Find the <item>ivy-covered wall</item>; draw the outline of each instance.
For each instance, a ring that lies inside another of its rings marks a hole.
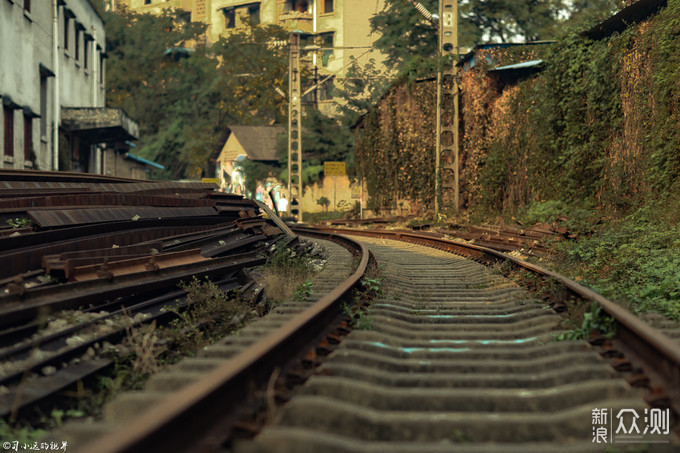
[[[678,189],[677,182],[680,168],[680,0],[669,0],[666,8],[652,18],[601,41],[594,41],[577,34],[567,36],[552,45],[542,58],[545,66],[541,73],[516,84],[502,87],[482,63],[461,75],[461,198],[463,207],[475,212],[512,211],[540,200],[586,201],[614,214],[627,212],[651,199]],[[434,155],[435,83],[400,84],[391,90],[372,113],[365,118],[363,135],[357,153],[362,156],[370,194],[385,202],[396,196],[417,198],[427,205],[432,199]],[[495,66],[534,59],[528,47],[525,54],[495,54],[492,58]]]
[[[364,180],[369,194],[367,208],[380,211],[397,208],[401,200],[410,200],[410,206],[416,209],[426,208],[433,203],[434,183],[435,116],[436,87],[433,81],[417,81],[393,86],[383,97],[375,109],[367,114],[360,125],[355,154],[359,175]]]

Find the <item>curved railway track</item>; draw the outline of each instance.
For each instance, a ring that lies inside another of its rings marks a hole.
[[[287,308],[259,328],[256,322],[244,339],[227,339],[192,365],[180,365],[177,374],[153,379],[151,394],[131,396],[110,417],[118,424],[99,431],[83,425],[77,431],[76,443],[95,434],[97,439],[83,448],[87,452],[182,451],[219,451],[224,441],[234,452],[275,451],[327,451],[331,452],[430,451],[603,451],[607,448],[628,446],[623,430],[607,444],[594,442],[595,429],[605,427],[615,436],[614,417],[623,409],[623,421],[632,427],[632,411],[648,417],[652,410],[665,411],[677,388],[677,381],[663,381],[666,394],[633,387],[625,379],[633,376],[640,385],[638,364],[627,367],[610,344],[598,349],[584,341],[554,342],[562,318],[541,301],[476,261],[492,262],[509,258],[489,249],[422,236],[380,231],[382,238],[362,239],[383,267],[386,294],[372,302],[369,330],[347,330],[344,325],[329,334],[331,327],[320,319],[321,307],[335,306],[331,317],[337,323],[341,313],[340,302],[331,302],[339,293],[348,294],[350,282],[291,316]],[[677,366],[677,344],[605,301],[604,308],[615,315],[621,330],[613,348],[633,350],[645,344],[664,360],[654,364],[642,386],[653,387],[662,369]],[[675,412],[669,410],[669,423],[653,436],[642,439],[649,451],[673,451],[679,447],[671,429],[677,422]],[[156,398],[161,398],[156,406],[132,421],[122,421]],[[593,425],[593,410],[607,410],[609,425]],[[564,284],[582,297],[602,298],[565,280]],[[238,441],[239,434],[259,432],[264,418],[267,426],[252,440]],[[233,408],[243,409],[247,394],[260,404],[246,404],[245,414],[234,415]],[[554,275],[517,260],[517,265],[560,279]],[[305,351],[304,359],[286,367],[284,357],[299,357]],[[320,230],[296,229],[297,233],[323,237]],[[160,396],[153,389],[173,390],[172,398]],[[335,231],[326,233],[330,239],[348,241]],[[212,371],[205,377],[195,372],[203,366]],[[353,273],[354,285],[363,275],[359,269]],[[411,243],[394,245],[386,236]],[[634,370],[624,374],[614,368]],[[636,336],[637,347],[628,337]],[[475,260],[452,255],[451,251]]]

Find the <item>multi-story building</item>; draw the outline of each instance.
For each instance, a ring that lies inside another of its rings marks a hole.
[[[50,170],[55,169],[114,174],[114,170],[106,165],[107,160],[112,162],[125,151],[125,142],[138,137],[138,125],[121,110],[105,108],[105,32],[102,20],[89,0],[1,0],[0,5],[0,96],[2,100],[2,118],[0,122],[1,166],[5,168]]]
[[[200,0],[106,0],[108,9],[115,11],[120,9],[126,7],[139,13],[148,13],[159,14],[163,9],[170,8],[176,8],[183,9],[187,11],[193,11],[195,3],[200,3]]]
[[[384,0],[369,2],[362,0],[110,0],[119,4],[124,3],[134,11],[156,13],[165,8],[182,8],[191,12],[192,20],[208,23],[208,40],[213,42],[228,33],[260,24],[277,24],[290,31],[299,30],[303,32],[303,48],[314,45],[319,46],[321,50],[303,55],[303,61],[316,70],[319,81],[329,76],[342,77],[354,57],[360,65],[373,58],[379,68],[385,56],[371,45],[378,37],[372,34],[369,19],[384,8]],[[333,77],[321,85],[317,93],[319,108],[328,113],[332,113],[334,100],[332,94]]]

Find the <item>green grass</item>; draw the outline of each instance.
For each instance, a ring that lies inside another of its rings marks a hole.
[[[562,261],[559,271],[570,275],[606,297],[626,303],[632,311],[639,313],[656,312],[680,322],[680,222],[674,217],[678,215],[677,208],[672,208],[663,202],[639,210],[633,215],[602,225],[590,237],[582,237],[577,241],[568,241],[556,245]]]

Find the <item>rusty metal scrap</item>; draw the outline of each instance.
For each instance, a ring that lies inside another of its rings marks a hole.
[[[6,199],[0,199],[0,212],[12,212],[17,209],[26,208],[32,209],[46,207],[107,206],[135,206],[198,207],[215,206],[217,201],[204,198],[189,198],[176,195],[156,195],[134,194],[104,193],[81,193],[67,195],[31,197],[21,197]]]
[[[66,209],[31,211],[26,212],[33,222],[41,228],[94,223],[132,220],[188,217],[214,216],[219,214],[211,207],[109,207],[104,208],[78,209]]]

